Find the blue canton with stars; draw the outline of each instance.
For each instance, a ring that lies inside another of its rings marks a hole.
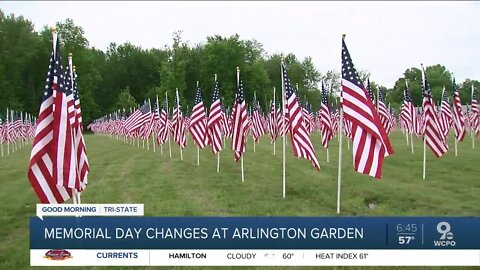
[[[342,42],[342,78],[349,81],[357,86],[362,89],[363,89],[363,87],[357,72],[352,62],[352,60],[349,53],[345,43],[343,39]]]

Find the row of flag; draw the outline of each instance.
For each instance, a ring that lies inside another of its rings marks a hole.
[[[125,141],[129,138],[134,138],[154,141],[152,146],[170,144],[171,139],[179,146],[182,160],[182,151],[187,145],[186,137],[188,132],[198,150],[209,146],[218,157],[225,146],[225,138],[230,138],[235,161],[241,161],[243,182],[243,159],[248,133],[252,136],[254,148],[260,137],[268,134],[272,145],[281,136],[285,150],[285,138],[289,137],[294,156],[309,160],[314,168],[320,170],[320,164],[310,137],[312,133],[319,132],[322,137],[322,146],[328,150],[330,140],[338,133],[341,149],[342,133],[353,143],[352,151],[355,171],[377,178],[381,178],[384,158],[394,153],[388,136],[397,126],[424,139],[424,146],[428,145],[435,155],[442,156],[448,149],[445,137],[453,126],[457,140],[462,141],[465,135],[467,122],[477,135],[479,128],[478,106],[472,93],[471,115],[462,115],[460,99],[456,86],[453,92],[453,109],[443,99],[439,110],[435,108],[427,76],[423,70],[423,94],[422,113],[416,113],[407,83],[404,99],[398,120],[379,91],[375,97],[369,80],[364,84],[360,79],[343,38],[342,39],[342,75],[339,107],[331,106],[328,101],[330,91],[322,81],[321,108],[315,114],[306,102],[301,103],[298,90],[292,86],[286,66],[282,63],[280,67],[282,90],[280,101],[274,99],[270,102],[269,111],[263,114],[255,95],[251,107],[247,106],[242,78],[237,67],[237,84],[233,106],[230,110],[225,107],[220,97],[220,87],[216,76],[210,108],[204,105],[202,91],[197,83],[194,105],[191,111],[182,109],[177,88],[171,112],[166,94],[162,105],[157,96],[155,101],[147,100],[136,109],[122,109],[94,121],[86,127],[96,133],[123,136]],[[45,91],[38,118],[28,175],[35,192],[42,202],[57,203],[63,202],[86,187],[88,167],[81,123],[81,113],[76,84],[76,74],[73,69],[70,56],[66,73],[62,71],[58,36],[54,33],[54,47],[47,77]],[[340,208],[341,153],[339,162],[338,212]],[[283,176],[285,197],[285,151],[283,151]]]
[[[450,104],[448,95],[444,88],[442,92],[442,98],[439,106],[435,106],[432,96],[430,86],[425,71],[422,71],[423,77],[423,90],[422,111],[415,109],[410,92],[407,81],[404,90],[404,98],[400,113],[400,125],[410,134],[414,134],[418,137],[424,137],[426,144],[437,157],[444,155],[449,150],[447,139],[450,132],[453,128],[455,139],[455,143],[463,141],[469,127],[473,138],[480,135],[480,122],[479,109],[473,85],[471,89],[471,104],[469,109],[468,105],[466,112],[462,108],[458,87],[453,78],[452,85],[452,97],[453,103]]]
[[[12,152],[13,153],[17,148],[17,143],[19,148],[25,146],[26,143],[34,137],[36,125],[35,123],[36,121],[35,117],[27,113],[22,112],[18,112],[7,108],[5,116],[0,115],[0,139],[1,157],[8,155]]]
[[[69,56],[67,66],[64,71],[61,61],[60,50],[60,38],[55,30],[51,33],[53,37],[53,49],[49,64],[44,91],[38,116],[28,170],[28,178],[33,189],[41,203],[62,203],[71,198],[76,203],[80,203],[80,193],[87,187],[89,167],[83,135],[83,129],[81,109],[77,81],[77,74],[72,62],[72,55]]]

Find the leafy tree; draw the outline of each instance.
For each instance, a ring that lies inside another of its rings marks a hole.
[[[133,108],[139,105],[138,104],[137,102],[136,102],[134,97],[130,94],[130,90],[128,86],[126,88],[122,90],[118,96],[117,100],[114,107],[112,109],[113,111],[125,108]]]

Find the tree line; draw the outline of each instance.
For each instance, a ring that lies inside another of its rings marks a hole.
[[[214,81],[214,73],[218,75],[221,96],[226,107],[232,106],[236,85],[236,67],[240,67],[247,103],[251,104],[255,93],[263,112],[267,111],[273,96],[273,90],[275,86],[277,101],[281,92],[280,61],[285,61],[292,83],[298,83],[299,93],[302,104],[308,104],[314,112],[320,108],[321,96],[320,90],[322,81],[326,82],[326,87],[334,93],[338,93],[340,86],[340,72],[336,69],[321,72],[314,66],[312,57],[299,58],[292,53],[268,54],[260,42],[254,39],[243,39],[237,34],[226,37],[217,35],[206,37],[206,40],[197,44],[190,44],[182,39],[182,31],[173,32],[171,44],[163,47],[146,49],[128,42],[121,44],[112,43],[103,51],[91,45],[84,34],[84,30],[70,19],[55,24],[62,42],[62,58],[65,66],[68,54],[73,53],[73,62],[76,67],[84,124],[88,125],[93,120],[117,109],[134,107],[148,98],[155,100],[157,94],[161,103],[167,92],[169,99],[169,104],[173,104],[175,89],[178,88],[181,104],[184,109],[193,107],[196,86],[198,81],[203,93],[204,102],[207,106],[211,103]],[[12,14],[7,15],[0,9],[0,118],[8,108],[37,115],[43,91],[52,44],[51,29],[45,25],[39,32],[35,31],[33,22],[23,17]],[[392,107],[398,110],[403,99],[403,93],[406,77],[416,106],[421,106],[421,70],[412,66],[406,70],[391,89],[377,84],[374,80],[375,74],[371,74],[371,83],[374,93],[379,89]],[[434,99],[439,102],[444,85],[448,92],[452,89],[452,76],[445,66],[439,64],[426,67]],[[478,90],[480,81],[467,79],[458,84],[463,104],[470,104],[470,91],[472,83]],[[360,74],[364,82],[369,75],[368,71],[360,69]],[[330,103],[336,103],[336,95],[331,94]]]

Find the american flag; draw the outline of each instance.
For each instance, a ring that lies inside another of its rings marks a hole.
[[[77,79],[77,73],[75,72],[75,68],[72,63],[72,59],[73,58],[69,57],[69,61],[65,75],[66,79],[66,90],[67,88],[69,93],[71,89],[73,100],[73,109],[74,111],[72,128],[73,128],[74,139],[74,143],[76,155],[76,164],[78,172],[79,185],[78,189],[79,191],[84,190],[88,182],[87,178],[89,171],[89,167],[88,160],[86,152],[86,147],[83,135],[83,126],[82,119],[80,102],[78,90]]]
[[[143,126],[144,123],[147,123],[150,118],[150,110],[149,105],[145,100],[142,106],[141,106],[137,109],[128,117],[124,123],[124,129],[125,127],[127,133],[131,134],[134,131],[138,129]]]
[[[281,109],[280,110],[281,106],[282,105],[278,104],[277,115],[277,123],[279,135],[282,137],[286,135],[289,129],[289,125],[288,119],[287,117],[283,115],[283,113]],[[286,112],[286,109],[285,110]]]
[[[65,82],[65,78],[61,64],[61,57],[59,56],[55,63],[56,63],[54,72],[60,72],[59,76],[56,77],[57,81],[53,88],[54,101],[53,122],[53,154],[52,161],[54,170],[53,171],[53,178],[57,183],[57,185],[62,185],[67,188],[75,188],[78,190],[80,186],[78,179],[76,164],[76,154],[74,144],[74,140],[72,124],[75,120],[75,116],[73,96],[71,89],[66,87]],[[59,45],[60,43],[57,37],[57,43],[56,52],[60,51]]]
[[[422,105],[423,109],[423,135],[426,143],[431,149],[435,156],[440,157],[448,151],[448,146],[440,128],[438,119],[433,106],[434,103],[432,97],[430,86],[426,74],[424,70],[422,70],[423,80],[423,101]]]
[[[190,121],[189,130],[192,137],[198,147],[203,148],[206,146],[206,118],[205,109],[203,103],[201,89],[197,86],[194,106],[192,110]]]
[[[150,114],[150,116],[148,121],[146,121],[144,125],[145,125],[144,129],[145,129],[143,138],[144,137],[145,139],[150,138],[150,137],[152,133],[153,132],[157,122],[160,118],[160,116],[158,112],[158,105],[155,101],[152,107],[151,105]],[[148,101],[149,105],[150,105],[150,100]]]
[[[186,143],[185,126],[184,119],[179,102],[179,96],[178,91],[177,89],[176,93],[173,110],[172,126],[173,132],[173,138],[174,140],[182,149],[186,147]]]
[[[4,122],[3,121],[1,114],[0,115],[0,143],[4,143],[6,138],[5,134],[6,132],[6,126]]]
[[[338,108],[334,107],[332,107],[332,111],[330,112],[331,116],[332,130],[334,135],[335,134],[338,132],[339,125],[338,127],[339,121],[339,113]]]
[[[386,105],[381,92],[379,90],[378,95],[378,111],[381,123],[387,134],[391,134],[390,133],[393,127],[393,125],[391,121],[391,116],[389,111]]]
[[[400,115],[401,120],[403,121],[409,133],[411,134],[415,133],[416,122],[417,119],[415,110],[410,92],[408,88],[407,81],[405,80],[404,98],[401,110]]]
[[[167,99],[165,98],[160,115],[159,124],[159,128],[157,136],[157,143],[159,144],[165,144],[168,138],[169,124],[168,125],[169,119],[168,112]]]
[[[275,103],[272,100],[271,104],[270,109],[268,116],[268,124],[271,143],[273,143],[276,139],[278,135],[278,129],[279,131],[278,122],[278,114]]]
[[[243,83],[241,78],[239,78],[237,88],[235,101],[232,114],[233,123],[232,136],[232,150],[234,151],[234,155],[235,161],[239,160],[244,152],[246,147],[245,142],[248,125],[247,110],[244,95]]]
[[[453,119],[453,115],[450,104],[449,103],[447,94],[444,87],[444,89],[443,90],[439,116],[440,118],[440,122],[439,122],[442,133],[445,138],[447,138],[452,124]]]
[[[265,130],[263,125],[263,121],[261,115],[261,110],[255,95],[254,95],[252,117],[252,134],[255,142],[258,142],[260,137],[264,135],[265,134]]]
[[[393,154],[393,150],[388,137],[381,123],[371,98],[360,81],[358,74],[353,64],[344,40],[342,38],[342,105],[345,119],[352,123],[353,150],[354,160],[354,170],[377,178],[381,178],[384,157]]]
[[[473,84],[472,85],[471,104],[471,115],[472,113],[471,122],[471,128],[476,135],[479,135],[480,133],[480,122],[479,109],[478,104],[476,98],[476,93],[475,95]]]
[[[226,118],[226,114],[223,110],[219,95],[220,95],[220,90],[218,81],[215,81],[215,84],[213,92],[212,101],[209,112],[207,125],[207,129],[208,141],[212,148],[212,152],[215,154],[222,150],[223,146],[222,135],[222,125],[224,130],[228,132],[228,123]]]
[[[225,137],[232,138],[232,132],[233,126],[232,125],[233,121],[232,116],[229,112],[229,108],[227,109],[222,103],[222,120],[221,124],[222,128],[222,132]]]
[[[454,126],[455,136],[458,141],[463,141],[466,132],[465,131],[465,120],[462,113],[462,109],[461,104],[460,97],[455,81],[455,79],[453,79],[452,91],[453,93],[453,122]]]
[[[321,106],[320,113],[320,122],[322,137],[322,144],[324,148],[328,148],[329,141],[333,138],[333,132],[332,121],[330,113],[329,105],[328,100],[328,94],[326,89],[325,88],[323,81],[321,86],[322,88]]]
[[[290,81],[288,77],[286,69],[283,62],[281,66],[283,77],[283,82],[285,90],[286,106],[287,110],[286,114],[286,118],[288,118],[290,125],[290,134],[294,155],[311,161],[312,165],[320,171],[320,165],[317,159],[314,148],[309,137],[305,124],[303,117],[303,111],[299,103]]]
[[[59,149],[54,140],[54,131],[55,121],[53,108],[55,101],[53,94],[54,89],[58,89],[60,76],[63,76],[60,65],[60,57],[58,37],[54,32],[53,37],[54,48],[51,57],[47,75],[45,89],[40,108],[35,135],[28,168],[28,179],[41,203],[62,203],[72,197],[72,190],[66,188],[62,185],[57,185],[57,181],[53,178],[53,174],[56,170],[54,160],[56,156],[55,152]],[[65,110],[63,118],[67,117],[67,113]],[[56,110],[61,108],[56,107]]]

